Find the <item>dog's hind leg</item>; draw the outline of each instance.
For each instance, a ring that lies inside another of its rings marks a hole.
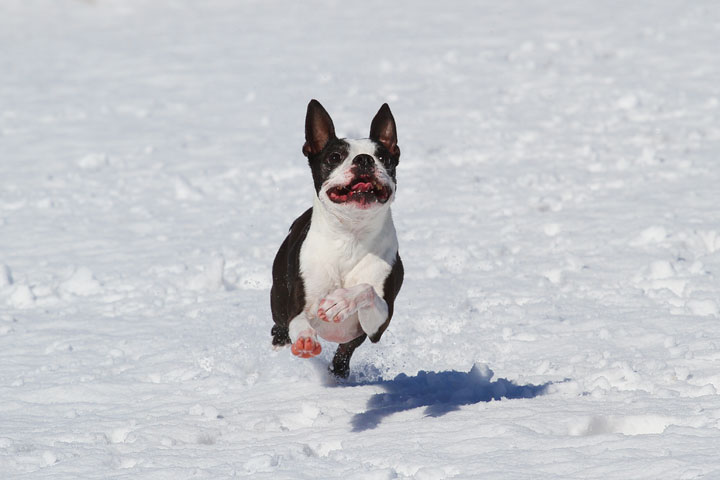
[[[333,358],[330,368],[330,372],[337,377],[345,379],[349,376],[349,368],[350,360],[356,348],[363,343],[368,336],[364,334],[359,337],[346,343],[340,344]]]

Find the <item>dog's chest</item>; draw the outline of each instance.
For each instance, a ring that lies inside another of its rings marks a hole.
[[[378,294],[382,297],[384,283],[390,272],[397,253],[397,241],[394,228],[390,219],[389,226],[382,225],[372,236],[356,236],[349,232],[331,233],[319,225],[311,225],[300,252],[300,270],[306,294],[306,307],[315,308],[315,304],[323,297],[338,288],[345,288],[364,283],[372,285]]]

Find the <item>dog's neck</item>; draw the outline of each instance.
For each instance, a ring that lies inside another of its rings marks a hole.
[[[369,239],[389,229],[394,230],[390,206],[390,202],[378,208],[362,209],[344,206],[338,206],[322,203],[316,195],[314,199],[311,229],[317,228],[336,238],[346,236]]]

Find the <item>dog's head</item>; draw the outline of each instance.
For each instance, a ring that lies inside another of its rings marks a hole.
[[[396,189],[396,168],[399,161],[400,151],[397,145],[397,137],[395,121],[388,105],[384,103],[371,122],[369,138],[360,140],[337,139],[331,117],[318,101],[311,99],[307,110],[305,130],[306,141],[303,147],[303,153],[308,158],[314,181],[316,192],[321,204],[332,210],[343,209],[354,209],[369,210],[383,207],[390,204],[394,198]]]

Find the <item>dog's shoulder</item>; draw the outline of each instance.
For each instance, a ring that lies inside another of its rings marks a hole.
[[[304,286],[300,275],[299,252],[309,230],[312,214],[312,208],[309,208],[292,223],[288,234],[277,253],[274,260],[272,269],[273,285],[271,291],[271,304],[273,316],[277,324],[286,326],[288,322],[304,308]]]
[[[289,262],[291,263],[297,256],[310,228],[313,208],[311,207],[292,222],[289,232],[277,253],[274,263],[274,270],[284,268]]]
[[[293,221],[290,227],[288,237],[300,237],[306,235],[308,230],[310,226],[310,222],[312,217],[313,207],[309,207],[306,211]]]

